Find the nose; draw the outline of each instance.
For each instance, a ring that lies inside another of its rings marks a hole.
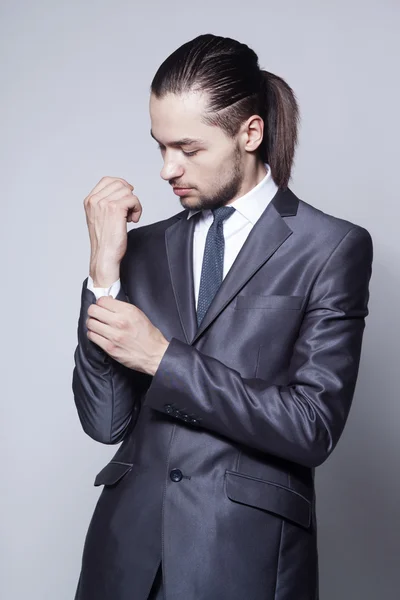
[[[183,167],[177,159],[177,157],[167,157],[167,154],[165,154],[163,167],[160,173],[161,178],[165,180],[179,179],[183,175],[184,171]]]

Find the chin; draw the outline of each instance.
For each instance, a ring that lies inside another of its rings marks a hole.
[[[182,197],[180,199],[181,205],[185,208],[194,210],[198,210],[202,208],[198,204],[198,200],[194,199],[191,200],[189,194],[188,196]]]

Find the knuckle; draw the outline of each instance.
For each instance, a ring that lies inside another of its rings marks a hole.
[[[124,330],[126,327],[126,320],[124,319],[118,319],[115,323],[116,328],[122,330]]]
[[[114,336],[114,343],[118,345],[120,345],[123,340],[124,334],[123,336],[123,332],[116,332]]]
[[[118,207],[118,201],[114,199],[110,199],[108,203],[109,209],[115,211]]]
[[[97,204],[97,205],[100,209],[104,209],[106,207],[111,206],[111,201],[107,198],[105,197],[100,199],[99,200]]]
[[[115,346],[113,342],[108,341],[104,343],[104,348],[107,354],[112,355],[114,354],[115,350]]]
[[[128,187],[133,189],[133,186],[128,182],[124,179],[122,178],[120,178],[120,180],[123,184],[124,186],[128,186]]]

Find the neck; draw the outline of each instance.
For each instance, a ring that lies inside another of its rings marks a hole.
[[[255,163],[246,169],[242,183],[238,192],[227,204],[231,204],[233,201],[249,192],[252,189],[261,182],[268,172],[263,162],[258,159]]]

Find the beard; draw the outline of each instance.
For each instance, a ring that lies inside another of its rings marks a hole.
[[[201,194],[195,204],[191,203],[186,203],[184,197],[181,200],[181,205],[185,208],[193,210],[215,209],[224,206],[238,194],[244,178],[242,164],[241,153],[238,145],[236,145],[232,159],[232,167],[224,183],[217,184],[215,190],[212,195],[207,195]]]

